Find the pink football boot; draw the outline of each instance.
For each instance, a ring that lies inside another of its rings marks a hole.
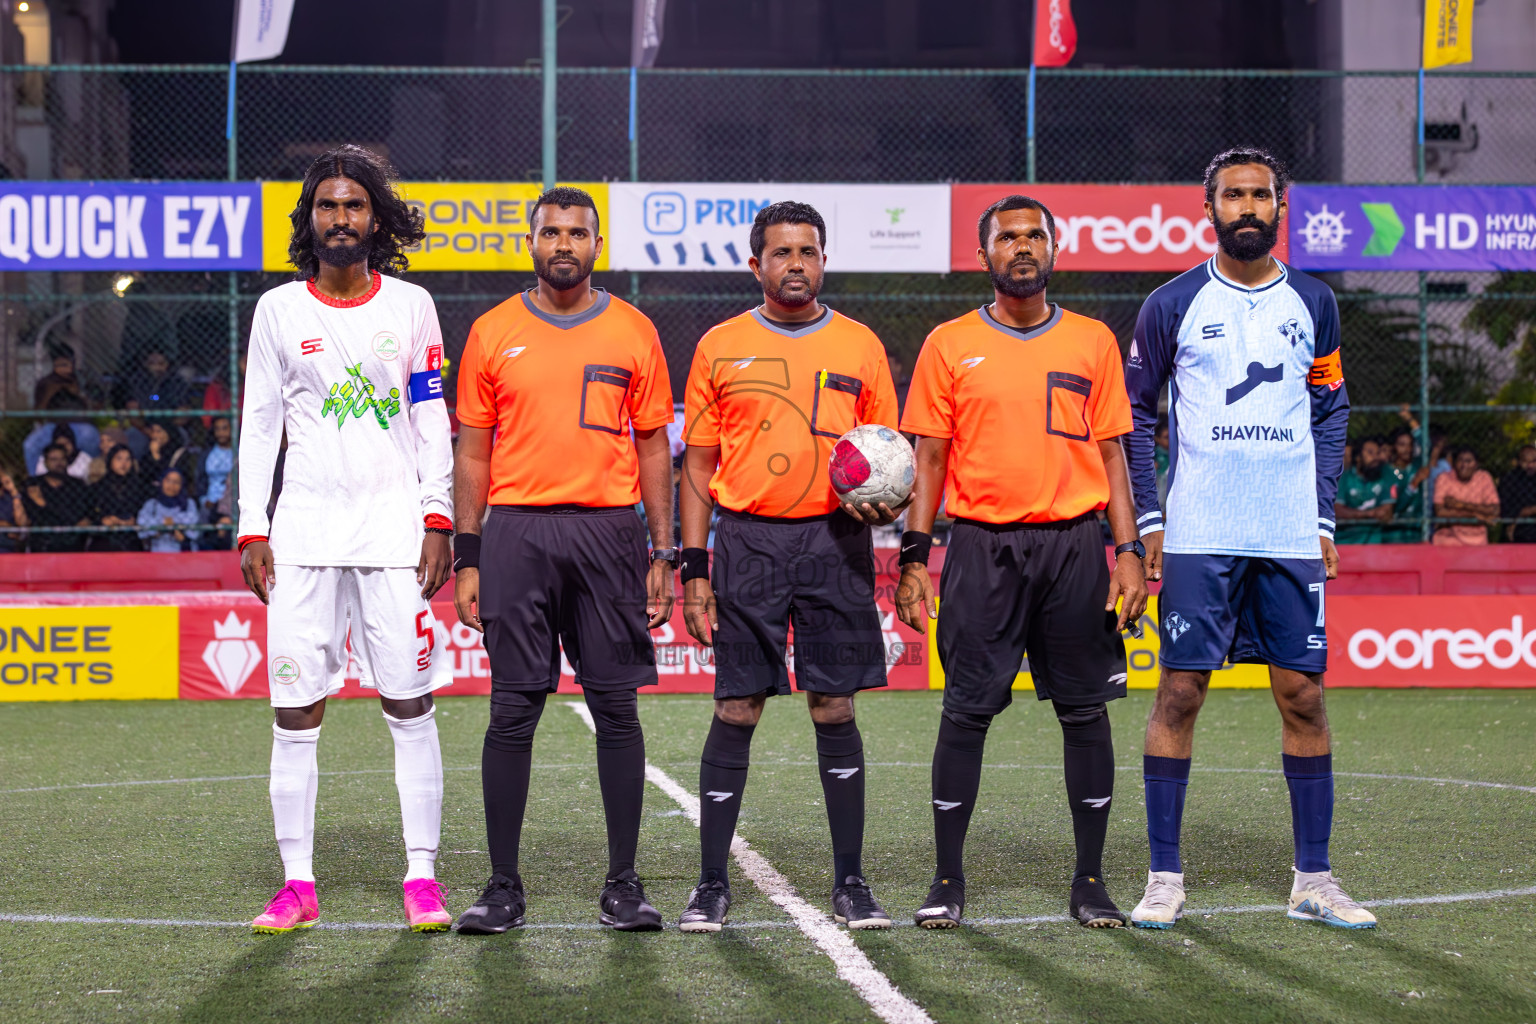
[[[314,882],[289,880],[281,890],[270,900],[262,914],[253,920],[251,927],[254,932],[262,934],[280,934],[289,932],[297,928],[309,928],[320,918]]]
[[[441,888],[435,879],[414,879],[403,882],[404,909],[411,932],[435,932],[448,930],[452,919],[446,908]]]

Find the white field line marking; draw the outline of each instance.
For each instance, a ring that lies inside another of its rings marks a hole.
[[[248,928],[250,922],[147,918],[114,918],[90,916],[0,914],[0,923],[81,924],[162,927]],[[1366,907],[1394,907],[1451,904],[1536,896],[1536,886],[1522,888],[1360,901]],[[1015,917],[989,917],[966,919],[966,925],[987,927],[1071,922],[1075,920],[1066,914]],[[1220,916],[1255,913],[1281,913],[1287,908],[1284,904],[1231,906],[1208,908],[1186,908],[1185,916]],[[314,929],[334,931],[404,931],[404,925],[371,920],[367,922],[319,922]],[[521,930],[600,931],[603,926],[593,923],[570,923],[549,922],[526,924]],[[732,922],[732,929],[753,930],[799,927],[798,921]],[[911,922],[897,922],[896,927],[915,927]]]
[[[0,789],[0,795],[124,787],[205,783],[268,779],[268,774],[261,774],[81,783],[8,789]],[[1536,786],[1486,781],[1398,774],[1335,771],[1335,777],[1417,782],[1536,793]],[[1193,773],[1221,773],[1283,775],[1281,771],[1274,769],[1207,767],[1195,766]],[[983,767],[995,770],[1062,770],[1062,765],[989,763]],[[753,767],[763,769],[782,767],[816,767],[816,761],[754,761]],[[334,777],[393,773],[394,769],[367,769],[360,770],[320,772],[321,776]],[[931,769],[931,762],[869,762],[866,767],[917,768]],[[533,764],[534,770],[551,770],[591,768],[590,762]],[[447,772],[480,771],[480,765],[444,767]],[[1115,769],[1124,772],[1140,772],[1141,767],[1123,764]],[[691,763],[666,763],[661,767],[690,767]]]
[[[774,903],[787,913],[802,932],[832,960],[838,977],[850,984],[876,1015],[889,1024],[934,1024],[925,1010],[906,996],[873,965],[853,940],[823,913],[801,898],[788,880],[737,833],[732,840],[731,850],[744,875]],[[689,792],[659,768],[647,763],[644,775],[682,808],[696,827],[700,823],[700,799]],[[566,705],[595,731],[595,723],[585,703],[568,701]]]

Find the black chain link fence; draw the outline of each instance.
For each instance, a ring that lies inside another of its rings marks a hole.
[[[1267,146],[1307,182],[1529,184],[1536,180],[1536,75],[1437,72],[1426,75],[1427,147],[1417,146],[1418,83],[1415,72],[1225,72],[1041,70],[1034,144],[1030,146],[1027,71],[762,71],[654,69],[639,71],[632,110],[628,69],[563,69],[559,74],[558,170],[562,180],[913,182],[1196,182],[1211,154],[1238,142]],[[226,140],[229,74],[223,65],[61,68],[0,68],[0,88],[15,99],[0,130],[0,174],[41,179],[296,179],[316,154],[342,141],[385,152],[406,180],[539,180],[541,77],[537,69],[242,67],[237,78],[233,140]],[[93,447],[126,436],[145,465],[179,457],[204,520],[180,532],[193,544],[228,545],[218,519],[215,419],[238,413],[239,393],[228,388],[234,355],[244,349],[256,297],[286,277],[274,273],[4,274],[0,336],[0,468],[23,496],[58,422],[75,423]],[[1536,439],[1536,274],[1329,274],[1340,303],[1355,436],[1382,435],[1410,419],[1452,443],[1471,445],[1495,476],[1507,471],[1521,446]],[[909,373],[927,331],[990,297],[983,274],[832,274],[826,302],[874,329]],[[678,396],[696,340],[708,327],[761,301],[749,274],[597,274],[599,284],[639,305],[658,325]],[[530,273],[413,273],[436,299],[452,370],[474,318],[535,281]],[[1052,281],[1052,299],[1108,323],[1127,346],[1140,303],[1168,274],[1061,273]],[[70,530],[73,518],[27,539],[4,531],[11,496],[0,479],[0,546],[106,543]],[[54,354],[73,357],[75,382],[49,376]],[[150,450],[151,422],[168,425],[168,440]],[[98,447],[87,480],[107,470]]]

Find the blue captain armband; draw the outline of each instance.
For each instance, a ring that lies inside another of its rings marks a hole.
[[[441,374],[437,369],[412,373],[409,380],[409,398],[414,403],[443,398],[443,392]]]

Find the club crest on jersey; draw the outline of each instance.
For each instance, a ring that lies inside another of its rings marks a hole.
[[[1288,340],[1293,347],[1299,343],[1304,343],[1308,338],[1307,334],[1296,319],[1292,319],[1280,324],[1277,328],[1280,334]]]
[[[389,420],[400,412],[400,388],[391,388],[387,395],[378,395],[374,384],[362,374],[360,363],[346,368],[349,380],[332,384],[321,411],[322,418],[335,414],[339,430],[350,417],[362,418],[365,414],[371,412],[382,429],[389,430]]]
[[[1170,643],[1175,642],[1192,627],[1177,611],[1166,616],[1163,623],[1163,634]]]
[[[401,344],[396,334],[390,331],[383,331],[375,335],[372,341],[372,351],[381,359],[387,361],[394,361],[401,353]]]

